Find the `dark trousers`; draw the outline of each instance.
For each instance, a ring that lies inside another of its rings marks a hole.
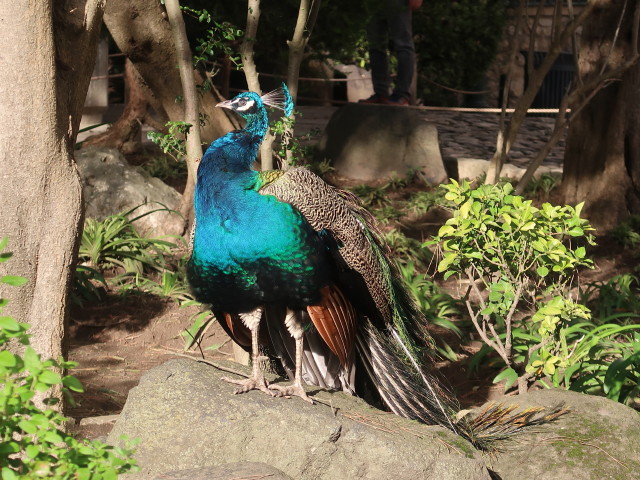
[[[414,71],[415,59],[415,50],[412,31],[412,13],[406,5],[406,0],[386,0],[386,6],[377,17],[372,20],[367,29],[367,36],[369,44],[369,51],[374,91],[380,95],[388,96],[390,91],[391,83],[388,51],[390,46],[395,54],[397,61],[397,76],[393,93],[409,99],[412,79]]]

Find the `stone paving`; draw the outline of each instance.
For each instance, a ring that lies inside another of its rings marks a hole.
[[[441,151],[443,158],[468,159],[478,159],[489,160],[495,150],[499,119],[499,115],[495,113],[473,112],[439,111],[420,109],[420,115],[437,126]],[[550,137],[553,130],[554,117],[531,116],[526,118],[523,126],[509,156],[508,163],[524,169]],[[338,107],[324,107],[302,106],[296,108],[303,114],[297,118],[296,135],[315,129],[317,134],[311,137],[311,142],[319,139],[329,119]],[[551,150],[543,165],[561,169],[564,153],[564,138]]]

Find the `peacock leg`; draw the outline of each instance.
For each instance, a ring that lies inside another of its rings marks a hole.
[[[314,402],[306,393],[302,385],[302,367],[303,345],[304,341],[303,337],[304,333],[302,326],[299,323],[294,312],[288,310],[285,323],[289,331],[294,338],[296,347],[295,362],[295,374],[293,384],[286,386],[271,384],[268,388],[273,391],[277,391],[276,395],[285,397],[298,396],[309,403],[314,404]]]
[[[245,393],[251,390],[259,390],[271,396],[278,396],[274,392],[269,389],[269,386],[260,367],[260,359],[258,339],[259,326],[262,315],[262,308],[259,308],[250,313],[240,315],[243,322],[251,332],[251,337],[252,345],[251,350],[252,374],[249,378],[241,380],[223,376],[222,380],[241,386],[235,390],[235,394]]]

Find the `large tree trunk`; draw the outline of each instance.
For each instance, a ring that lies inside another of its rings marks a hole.
[[[569,129],[565,154],[562,194],[564,203],[575,204],[585,201],[585,215],[599,231],[604,232],[617,224],[631,213],[640,214],[640,66],[637,62],[616,80],[597,93],[593,99],[572,121]],[[619,67],[631,58],[636,58],[637,46],[631,45],[636,37],[638,19],[634,12],[637,1],[601,0],[583,30],[578,64],[579,72],[585,83],[607,70]]]
[[[2,264],[3,272],[25,276],[29,284],[20,288],[1,288],[0,297],[12,299],[5,313],[31,324],[32,342],[37,351],[47,357],[59,357],[63,352],[62,344],[68,287],[76,254],[82,217],[82,188],[73,156],[73,149],[85,98],[94,64],[104,2],[100,0],[68,0],[64,2],[45,0],[34,2],[19,0],[11,2],[0,2],[0,19],[4,26],[0,41],[3,63],[0,73],[0,185],[2,204],[0,211],[0,235],[9,237],[13,260]]]
[[[166,113],[170,120],[184,120],[184,105],[175,99],[182,96],[183,91],[178,68],[178,60],[174,41],[166,13],[160,2],[143,0],[109,0],[105,13],[104,21],[118,47],[132,62]],[[221,100],[214,92],[204,94],[201,100],[200,112],[207,116],[207,123],[201,130],[202,140],[208,142],[219,137],[236,127],[222,110],[214,107]],[[198,78],[200,84],[204,79]]]

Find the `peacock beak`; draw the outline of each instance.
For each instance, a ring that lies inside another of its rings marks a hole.
[[[218,107],[230,109],[234,109],[232,105],[232,103],[234,99],[230,99],[232,100],[227,100],[219,103],[215,106]]]

